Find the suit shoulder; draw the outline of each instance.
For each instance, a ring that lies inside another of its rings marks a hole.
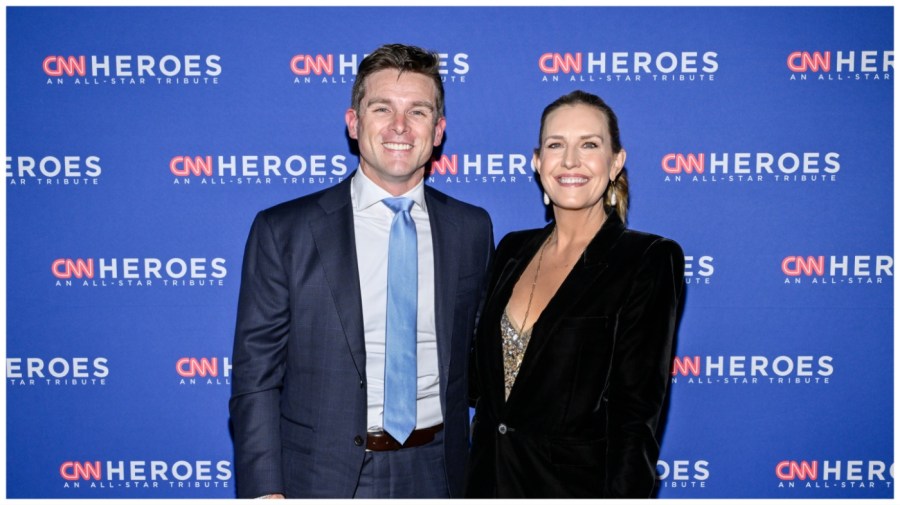
[[[331,188],[328,188],[323,190],[286,201],[276,204],[261,211],[261,213],[272,216],[276,216],[281,214],[293,212],[304,208],[314,204],[320,195]]]
[[[430,186],[426,185],[425,190],[430,197],[434,198],[451,207],[458,209],[463,212],[482,213],[487,215],[487,211],[481,207],[475,205],[458,199],[447,194]]]
[[[460,200],[446,194],[438,190],[426,185],[426,193],[431,197],[445,205],[459,218],[468,219],[473,219],[490,223],[490,217],[487,211],[483,208]]]
[[[263,210],[258,213],[258,217],[272,223],[289,221],[300,218],[306,220],[315,215],[323,213],[320,203],[323,197],[330,193],[338,191],[338,186],[322,189],[322,190],[274,205]]]

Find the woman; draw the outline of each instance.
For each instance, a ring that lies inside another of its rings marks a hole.
[[[683,284],[683,253],[677,243],[658,236],[629,230],[623,226],[629,196],[623,167],[626,159],[615,114],[599,97],[578,90],[554,101],[543,112],[534,163],[554,218],[546,228],[509,233],[499,244],[487,298],[478,327],[473,360],[473,394],[477,397],[468,488],[470,497],[649,497],[654,489],[659,449],[655,433],[668,381],[676,313]]]

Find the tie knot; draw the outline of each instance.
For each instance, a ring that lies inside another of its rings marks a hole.
[[[383,199],[382,202],[387,206],[395,213],[403,211],[409,212],[411,209],[414,202],[412,199],[404,197],[392,197]]]

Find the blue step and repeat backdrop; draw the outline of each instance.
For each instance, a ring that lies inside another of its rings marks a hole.
[[[7,495],[11,498],[233,498],[234,470],[228,415],[232,338],[243,246],[254,214],[265,207],[333,185],[353,172],[357,164],[343,122],[357,65],[364,55],[387,41],[417,44],[441,53],[447,98],[448,134],[426,183],[489,210],[497,235],[546,223],[531,163],[543,106],[577,87],[604,97],[619,114],[633,192],[630,226],[673,237],[686,253],[686,299],[672,367],[671,392],[658,467],[660,498],[873,498],[894,496],[893,371],[893,8],[728,8],[476,7],[408,8],[7,8],[7,464]]]

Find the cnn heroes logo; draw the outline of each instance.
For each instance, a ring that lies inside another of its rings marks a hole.
[[[21,186],[34,185],[47,186],[52,185],[75,186],[98,185],[102,169],[99,156],[94,155],[86,156],[54,156],[50,155],[37,158],[32,156],[6,156],[5,171],[8,186]]]
[[[227,276],[226,259],[219,257],[210,259],[201,257],[160,259],[160,258],[57,258],[51,262],[50,270],[55,280],[55,287],[147,287],[161,284],[170,287],[213,287],[224,286],[224,280]]]
[[[664,183],[679,183],[683,182],[719,184],[744,183],[749,185],[769,181],[781,183],[820,183],[835,182],[841,169],[839,152],[788,152],[780,153],[758,152],[717,152],[681,153],[673,152],[664,154],[661,158],[660,166],[664,176]]]
[[[789,255],[783,258],[780,265],[784,278],[783,285],[804,285],[857,286],[884,285],[885,281],[893,277],[893,257],[889,255],[852,255],[810,256]]]
[[[6,362],[6,375],[9,386],[105,386],[109,374],[108,357],[74,357],[70,358],[56,357],[47,359],[38,357],[7,357]]]
[[[541,82],[589,83],[594,82],[645,82],[688,83],[713,81],[719,68],[717,51],[698,52],[694,51],[664,51],[655,53],[645,52],[574,52],[570,53],[544,52],[537,58],[537,66],[542,75]]]
[[[786,65],[790,72],[789,81],[845,81],[849,82],[866,81],[890,81],[894,63],[894,52],[874,50],[852,51],[845,50],[839,51],[798,51],[790,52],[786,59]]]
[[[775,464],[774,473],[778,480],[777,488],[788,489],[796,488],[811,489],[892,489],[894,477],[894,463],[877,460],[782,460]]]
[[[671,383],[726,385],[768,384],[781,385],[814,384],[829,384],[831,377],[834,373],[833,357],[828,355],[818,356],[793,356],[781,355],[772,357],[759,355],[705,356],[674,356],[672,364]]]
[[[229,488],[233,474],[231,462],[226,460],[180,460],[176,461],[154,460],[81,461],[71,460],[59,464],[58,473],[63,481],[63,489],[113,489],[117,490],[140,489],[196,489]]]
[[[302,53],[293,55],[289,65],[290,71],[293,76],[293,84],[309,84],[313,83],[328,84],[345,84],[354,82],[359,64],[368,54],[310,54]],[[470,67],[468,60],[469,55],[465,53],[439,53],[439,72],[441,79],[444,83],[465,83]]]
[[[163,85],[216,85],[222,72],[221,59],[220,55],[194,55],[166,55],[158,57],[151,55],[86,55],[70,56],[48,55],[43,59],[42,68],[47,78],[46,85],[64,85],[69,83],[80,86],[106,85],[131,86],[152,83]]]
[[[197,385],[220,386],[229,386],[232,367],[230,358],[226,357],[180,357],[175,364],[175,370],[179,378],[179,385],[185,385],[192,386]]]
[[[343,180],[349,171],[347,157],[343,155],[327,155],[323,154],[301,155],[297,154],[284,157],[276,155],[184,155],[178,154],[169,160],[169,173],[174,176],[173,184],[184,186],[194,184],[214,186],[254,186],[276,184],[298,185],[305,184],[334,184]]]
[[[442,154],[439,158],[433,159],[427,176],[430,183],[459,184],[503,184],[530,183],[534,181],[535,169],[532,156],[519,153],[453,153],[451,154]]]

